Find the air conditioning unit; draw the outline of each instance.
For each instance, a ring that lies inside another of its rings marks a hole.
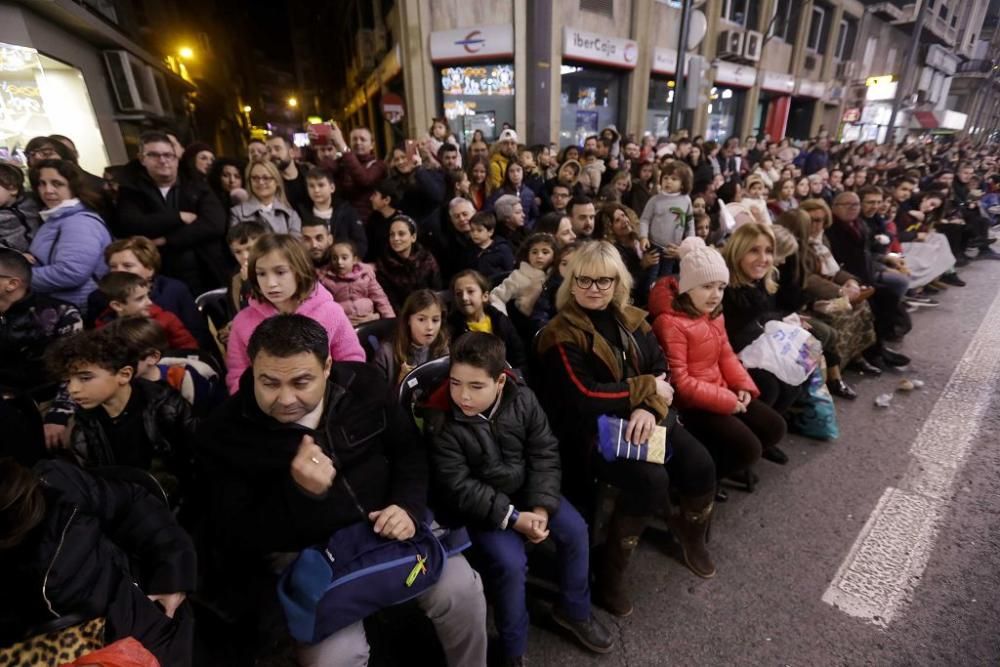
[[[757,62],[761,60],[764,40],[763,34],[757,31],[749,30],[745,32],[743,56],[746,60]]]
[[[119,110],[126,112],[144,112],[154,114],[161,114],[161,106],[152,68],[130,53],[124,50],[104,51],[104,56]]]
[[[718,57],[744,58],[744,32],[737,30],[728,30],[719,32],[718,51]]]
[[[848,81],[852,81],[859,78],[860,70],[860,63],[853,61],[845,61],[837,64],[836,78]]]
[[[813,70],[817,68],[818,61],[818,57],[813,54],[806,54],[804,58],[804,68],[809,70]]]

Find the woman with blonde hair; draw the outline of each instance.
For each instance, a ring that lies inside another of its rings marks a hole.
[[[276,166],[268,160],[252,161],[247,167],[245,182],[249,188],[249,200],[231,207],[229,226],[232,227],[241,222],[256,221],[266,223],[273,233],[301,236],[301,220],[286,198],[284,181]]]
[[[737,354],[764,333],[766,321],[781,320],[782,316],[777,307],[774,296],[778,289],[778,270],[775,264],[776,241],[772,225],[749,223],[736,228],[724,247],[722,252],[730,273],[730,281],[723,298],[726,330],[733,349]],[[753,367],[748,371],[761,392],[760,399],[782,415],[799,394],[800,387],[786,384],[769,371]],[[775,463],[785,464],[789,459],[776,445],[764,450],[763,457]]]
[[[624,574],[648,516],[667,512],[671,490],[679,496],[680,513],[670,518],[672,530],[682,546],[687,566],[700,577],[714,577],[715,568],[704,542],[715,493],[715,468],[707,449],[678,423],[671,426],[673,390],[666,379],[668,363],[646,319],[646,312],[628,305],[633,281],[616,248],[606,240],[585,243],[571,258],[556,297],[558,313],[542,331],[537,347],[544,371],[545,384],[540,394],[562,448],[563,486],[567,496],[579,507],[593,511],[595,477],[619,489],[621,493],[609,523],[605,549],[596,569],[595,601],[617,616],[628,616],[633,608],[623,584]],[[619,459],[609,461],[597,455],[598,420],[603,417],[623,419],[623,439],[639,444],[648,443],[657,425],[668,426],[672,455],[665,464]]]

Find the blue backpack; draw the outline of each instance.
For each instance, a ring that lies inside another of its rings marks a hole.
[[[325,546],[306,548],[281,576],[278,585],[278,593],[291,635],[300,642],[314,644],[382,609],[416,598],[438,582],[447,558],[467,548],[471,543],[464,528],[444,533],[440,541],[426,522],[415,521],[416,532],[412,538],[403,541],[384,538],[374,533],[371,522],[359,521],[335,532]]]

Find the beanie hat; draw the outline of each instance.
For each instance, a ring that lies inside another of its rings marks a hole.
[[[680,265],[679,293],[683,294],[698,286],[713,282],[722,282],[728,284],[730,276],[726,263],[721,254],[712,247],[708,247],[700,237],[694,236],[686,238],[680,245],[678,252],[681,258]]]

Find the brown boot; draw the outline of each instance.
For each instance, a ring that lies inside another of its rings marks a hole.
[[[593,594],[594,602],[615,616],[622,617],[629,616],[633,611],[634,607],[624,589],[623,580],[631,555],[637,546],[646,518],[629,516],[616,512],[612,517],[608,527],[606,542],[602,550]]]
[[[682,547],[685,563],[690,570],[700,577],[712,579],[717,571],[706,546],[706,538],[713,506],[713,493],[694,498],[680,498],[680,512],[672,515],[668,524],[673,535]]]

